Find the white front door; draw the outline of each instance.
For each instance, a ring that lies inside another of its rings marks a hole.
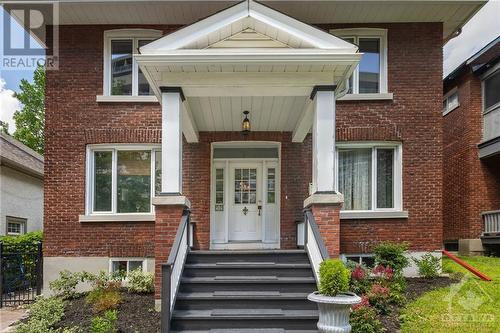
[[[262,237],[262,221],[261,217],[262,213],[262,187],[262,162],[247,162],[243,163],[229,163],[230,175],[229,183],[230,187],[229,200],[229,219],[228,223],[229,233],[228,237],[230,241],[261,241]]]

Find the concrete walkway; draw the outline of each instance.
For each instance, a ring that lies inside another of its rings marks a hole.
[[[13,332],[13,328],[11,325],[17,322],[25,316],[27,312],[26,309],[19,309],[10,307],[0,308],[0,331],[1,333],[8,332]]]

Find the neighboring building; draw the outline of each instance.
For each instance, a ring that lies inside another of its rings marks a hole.
[[[0,133],[0,235],[19,235],[31,231],[42,230],[43,226],[43,201],[44,157],[10,136],[4,133]]]
[[[279,292],[295,291],[291,297],[310,309],[303,293],[315,289],[312,268],[291,269],[295,256],[308,254],[314,269],[326,255],[370,262],[374,244],[387,240],[409,242],[412,256],[431,251],[440,256],[443,232],[442,46],[486,1],[465,2],[389,1],[302,1],[224,2],[158,1],[139,6],[131,2],[70,1],[60,3],[59,70],[47,71],[46,96],[46,148],[44,284],[55,278],[60,270],[129,270],[139,268],[156,271],[156,297],[159,302],[162,282],[170,281],[171,290],[165,290],[163,302],[175,299],[186,256],[181,302],[185,305],[201,294],[218,299],[222,307],[248,307],[256,317],[231,311],[207,317],[200,302],[194,322],[186,312],[173,312],[173,328],[189,330],[217,328],[276,327],[315,330],[314,311],[303,317],[292,316],[285,306],[282,314],[261,311],[277,303],[262,304],[254,292],[270,291],[265,299],[283,300]],[[244,111],[249,111],[250,131],[242,134]],[[191,238],[184,228],[188,209],[194,232]],[[176,265],[161,273],[169,257]],[[289,252],[305,242],[306,251]],[[187,241],[192,241],[194,251],[188,254]],[[228,303],[228,289],[235,295]],[[270,264],[261,263],[266,255]]]
[[[447,248],[457,250],[463,254],[482,253],[485,249],[499,252],[500,242],[500,36],[462,64],[444,79],[444,98],[443,102],[444,130],[444,190],[443,197],[444,211],[443,238]]]

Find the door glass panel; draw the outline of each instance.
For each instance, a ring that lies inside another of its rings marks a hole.
[[[272,204],[274,204],[276,199],[275,196],[275,168],[268,168],[267,176],[267,203]]]
[[[223,211],[224,203],[224,169],[220,168],[216,168],[215,192],[215,210],[218,211]]]
[[[256,204],[257,176],[257,169],[253,168],[236,168],[235,171],[235,178],[234,182],[235,186],[235,193],[234,204]]]

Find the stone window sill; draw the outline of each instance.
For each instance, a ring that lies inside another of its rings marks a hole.
[[[393,93],[365,93],[363,94],[347,94],[337,100],[341,101],[354,101],[375,100],[393,100]]]
[[[101,214],[94,214],[92,215],[79,215],[79,222],[85,223],[88,222],[146,222],[155,221],[155,214]]]
[[[350,219],[406,219],[409,215],[407,211],[366,211],[362,212],[340,211],[340,218],[345,220]]]
[[[158,101],[157,97],[153,95],[154,96],[115,96],[97,95],[96,97],[96,101],[100,103],[129,103],[133,102],[138,103],[157,103]]]

